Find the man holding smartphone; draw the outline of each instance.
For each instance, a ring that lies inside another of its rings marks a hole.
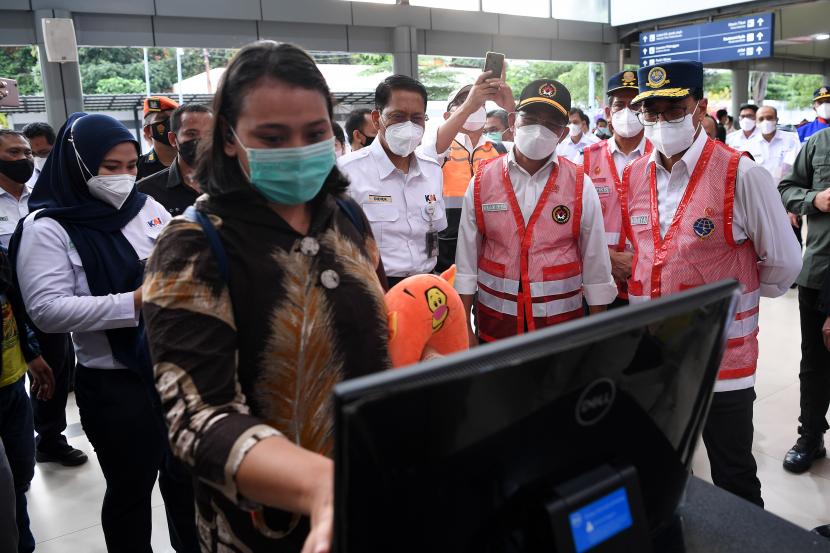
[[[583,316],[583,296],[592,313],[602,311],[617,295],[608,255],[599,199],[593,184],[581,166],[555,154],[557,144],[566,135],[571,98],[568,89],[558,81],[545,79],[533,82],[523,89],[516,111],[509,116],[515,139],[513,148],[507,155],[481,164],[465,193],[458,237],[456,289],[461,296],[467,315],[471,346],[482,342],[489,342],[568,321]],[[472,331],[470,312],[476,292],[478,294],[476,316],[477,334]]]
[[[484,131],[487,115],[484,102],[491,100],[512,113],[515,104],[510,89],[503,80],[504,67],[503,55],[490,52],[484,70],[474,84],[463,86],[450,94],[442,126],[438,129],[435,140],[425,145],[424,153],[433,157],[442,164],[444,201],[447,209],[447,228],[439,234],[439,257],[436,271],[443,271],[454,264],[462,202],[468,184],[482,162],[504,155],[510,145],[494,142],[485,136]],[[493,78],[487,66],[499,71],[499,77]],[[500,60],[497,64],[493,59]]]

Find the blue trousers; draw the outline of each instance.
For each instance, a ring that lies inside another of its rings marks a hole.
[[[0,389],[0,433],[14,482],[15,502],[15,511],[19,538],[18,553],[31,553],[35,548],[35,541],[31,532],[27,508],[27,501],[25,493],[34,475],[35,455],[34,428],[32,410],[30,400],[26,393],[25,377]]]

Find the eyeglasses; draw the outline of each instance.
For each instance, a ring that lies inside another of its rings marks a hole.
[[[678,123],[682,122],[688,113],[688,108],[681,106],[675,106],[663,111],[657,111],[645,108],[643,111],[636,112],[636,115],[641,123],[646,126],[652,126],[657,123],[661,116],[664,121],[670,123]]]
[[[410,116],[408,114],[401,112],[394,112],[387,115],[383,115],[384,122],[386,126],[404,123],[410,120],[413,124],[424,127],[429,118],[426,114],[418,114]]]
[[[550,130],[555,134],[560,134],[567,124],[556,123],[548,120],[542,119],[524,112],[516,112],[516,117],[521,119],[523,125],[540,125]]]

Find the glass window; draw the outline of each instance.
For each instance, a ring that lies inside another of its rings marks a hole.
[[[558,19],[584,21],[604,23],[609,23],[609,0],[552,0],[552,11],[551,16]]]
[[[410,0],[409,4],[413,6],[418,6],[434,8],[451,9],[469,11],[479,11],[479,0],[452,0],[450,3],[446,0]]]
[[[550,0],[482,0],[482,10],[488,12],[546,18],[550,16]]]

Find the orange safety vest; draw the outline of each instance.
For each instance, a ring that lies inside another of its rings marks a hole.
[[[460,209],[462,205],[462,200],[472,177],[477,172],[481,162],[495,158],[501,155],[493,143],[489,141],[477,148],[470,154],[466,148],[456,140],[453,140],[448,156],[443,165],[443,191],[446,208],[453,208]]]

